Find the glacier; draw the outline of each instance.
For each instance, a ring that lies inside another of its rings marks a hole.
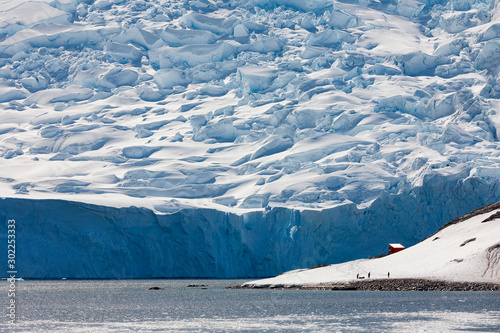
[[[137,1],[117,0],[13,0],[0,2],[0,184],[1,244],[6,244],[8,218],[17,220],[19,269],[23,276],[37,278],[212,277],[264,277],[297,268],[340,262],[383,253],[388,241],[414,245],[453,218],[500,199],[500,76],[500,7],[495,0],[355,0],[335,1],[255,0]]]

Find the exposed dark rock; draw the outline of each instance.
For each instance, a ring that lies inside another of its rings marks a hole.
[[[496,219],[500,219],[500,211],[497,212],[489,217],[482,221],[482,223],[484,223],[496,220]]]
[[[374,256],[367,259],[376,259],[381,258],[387,256],[387,254],[381,254]]]
[[[280,289],[315,290],[343,290],[388,291],[500,291],[500,284],[476,282],[453,282],[436,280],[418,279],[379,279],[375,280],[364,280],[341,284],[296,285],[275,285],[237,286],[230,288],[239,289]]]
[[[482,291],[491,290],[500,291],[500,284],[473,282],[453,282],[422,279],[387,279],[385,280],[377,280],[357,281],[349,285],[353,286],[356,290],[385,290],[408,291],[477,291],[481,290]]]
[[[472,238],[470,239],[469,239],[465,241],[460,245],[461,247],[466,245],[467,244],[476,240],[476,238]]]
[[[157,286],[152,286],[154,287],[149,287],[148,290],[162,290],[165,288],[161,288]]]

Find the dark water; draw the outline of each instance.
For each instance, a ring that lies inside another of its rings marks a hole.
[[[244,281],[226,280],[129,280],[77,281],[62,280],[58,281],[26,281],[17,283],[18,294],[16,311],[17,323],[11,326],[6,315],[0,324],[0,331],[7,332],[216,332],[424,332],[500,332],[500,292],[372,292],[350,291],[252,290],[237,290],[224,288]],[[7,284],[4,280],[5,291],[1,296],[1,303],[7,315]],[[152,286],[159,286],[164,290],[146,290]],[[202,285],[207,287],[186,287],[191,284]]]

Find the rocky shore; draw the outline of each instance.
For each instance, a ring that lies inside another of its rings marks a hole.
[[[236,286],[231,288],[240,289],[285,289],[308,290],[344,290],[399,291],[500,291],[500,284],[476,282],[453,282],[422,279],[374,279],[372,280],[361,280],[343,284],[330,284],[308,285],[283,285],[279,284],[273,285],[268,285]]]

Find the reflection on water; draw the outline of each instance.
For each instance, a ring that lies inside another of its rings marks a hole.
[[[233,290],[225,287],[239,284],[244,281],[230,280],[130,280],[80,281],[62,280],[58,281],[26,281],[18,283],[17,314],[19,319],[15,327],[17,332],[154,332],[274,332],[278,331],[325,332],[445,332],[453,331],[500,332],[500,292],[377,292],[343,291],[263,290]],[[4,319],[0,324],[0,330],[8,332],[11,328]],[[7,294],[0,296],[7,314]],[[147,290],[155,285],[161,290]]]

